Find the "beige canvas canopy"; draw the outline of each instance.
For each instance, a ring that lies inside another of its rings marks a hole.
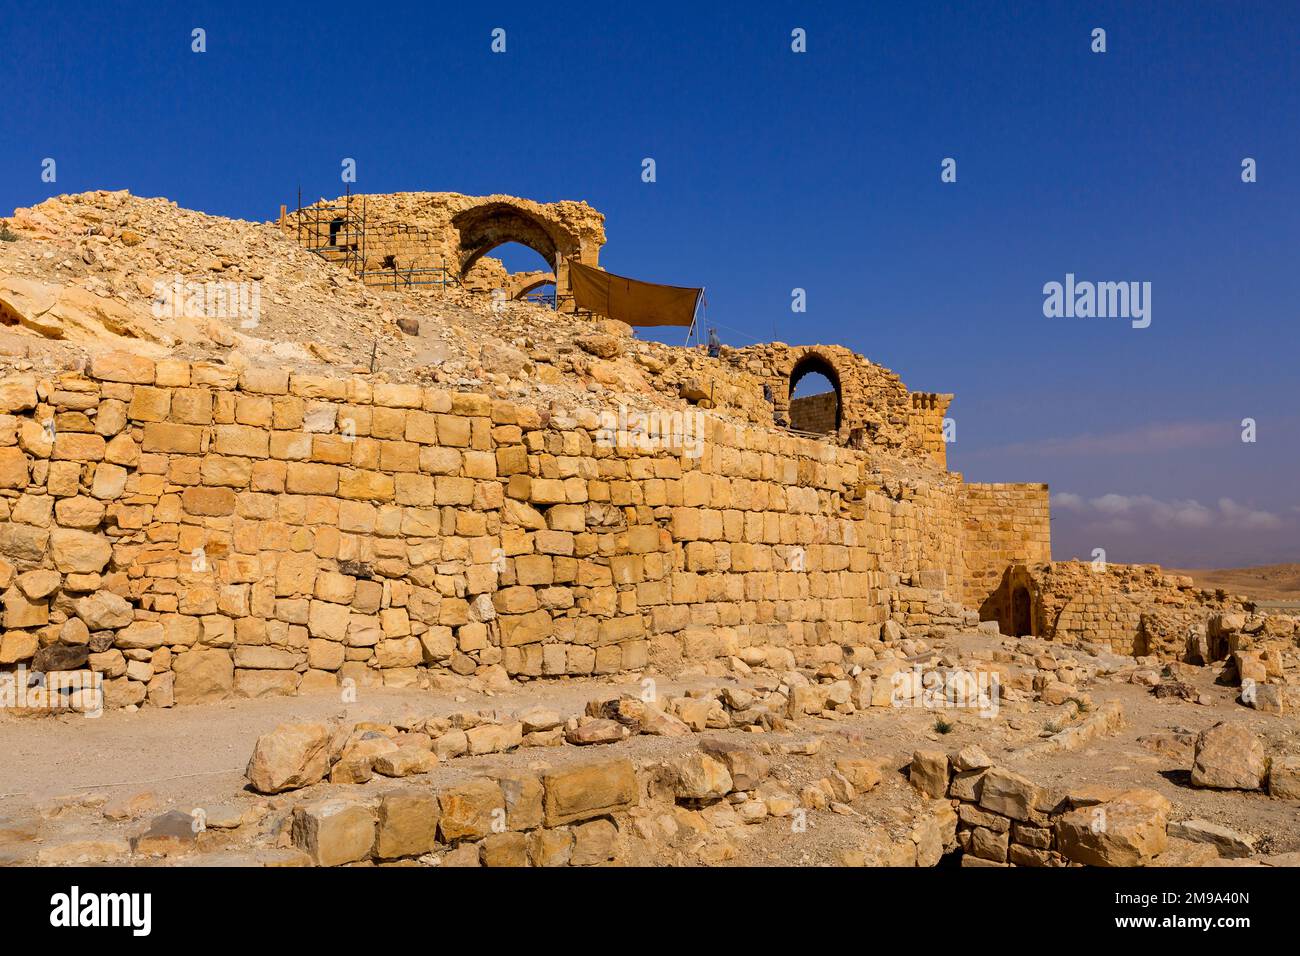
[[[673,326],[690,327],[693,323],[697,303],[703,289],[678,287],[649,283],[620,276],[570,260],[570,282],[577,307],[635,326]]]

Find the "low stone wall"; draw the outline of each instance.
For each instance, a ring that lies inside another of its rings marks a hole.
[[[1168,800],[1153,791],[1141,789],[1119,791],[1093,787],[1064,792],[1038,785],[1018,774],[995,766],[978,747],[967,747],[951,758],[941,751],[917,751],[909,771],[912,785],[925,796],[952,801],[958,820],[956,837],[964,866],[1134,866],[1146,864],[1166,848],[1168,817],[1172,807]]]
[[[400,789],[368,801],[351,798],[332,798],[301,804],[293,810],[292,840],[316,865],[333,866],[369,860],[394,861],[444,851],[441,866],[567,866],[598,865],[618,858],[619,830],[611,815],[632,808],[639,801],[636,773],[631,761],[620,759],[539,774],[522,772],[475,778],[444,789]]]

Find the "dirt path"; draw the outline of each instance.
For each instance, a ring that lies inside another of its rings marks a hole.
[[[98,719],[69,715],[53,717],[16,717],[0,714],[0,752],[6,756],[0,768],[0,814],[21,813],[64,796],[100,790],[111,797],[130,790],[152,789],[163,803],[210,799],[215,791],[231,796],[243,789],[243,773],[257,737],[284,722],[344,720],[388,722],[406,716],[445,715],[456,711],[492,708],[510,712],[533,706],[549,707],[564,715],[581,713],[589,699],[625,692],[640,693],[639,685],[622,682],[564,682],[523,685],[510,694],[438,694],[425,691],[375,688],[360,690],[358,702],[345,705],[332,695],[264,698],[159,710],[146,708],[134,713],[107,711]],[[661,693],[679,693],[692,683],[661,681]]]

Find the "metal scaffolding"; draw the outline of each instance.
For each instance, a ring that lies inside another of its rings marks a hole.
[[[298,206],[294,214],[295,236],[300,245],[329,262],[343,266],[369,286],[397,289],[418,286],[461,286],[460,278],[456,271],[447,267],[445,259],[438,265],[400,267],[394,261],[376,269],[367,268],[367,245],[369,236],[383,249],[402,237],[418,238],[429,235],[404,223],[367,225],[366,216],[366,196],[353,197],[349,187],[344,197],[333,202],[322,200],[303,207],[301,187],[298,192]]]

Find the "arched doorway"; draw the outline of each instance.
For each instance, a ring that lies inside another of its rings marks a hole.
[[[1032,600],[1028,589],[1022,585],[1018,585],[1012,590],[1011,611],[1011,635],[1017,637],[1030,636],[1034,635],[1032,619]]]
[[[788,386],[790,427],[796,430],[829,435],[838,431],[842,422],[842,399],[839,376],[833,365],[823,357],[814,353],[803,356],[791,370]]]

